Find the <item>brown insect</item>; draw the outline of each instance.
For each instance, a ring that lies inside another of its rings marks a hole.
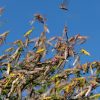
[[[47,19],[43,16],[40,14],[34,14],[34,19],[30,22],[31,26],[35,21],[41,22],[39,23],[45,24],[45,22]]]
[[[0,38],[0,45],[4,44],[3,43],[3,38]]]
[[[67,32],[68,34],[68,29],[66,25],[64,25],[63,33],[62,37],[64,38],[65,36],[68,42],[68,36]]]
[[[1,16],[4,11],[4,8],[2,7],[0,7],[0,14]]]
[[[63,0],[61,4],[60,5],[60,9],[64,10],[68,10],[67,0]]]
[[[36,20],[43,24],[45,23],[46,19],[47,18],[45,18],[40,14],[36,14],[34,15],[35,19],[36,22]]]

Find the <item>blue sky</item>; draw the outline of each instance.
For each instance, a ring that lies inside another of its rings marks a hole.
[[[41,13],[43,15],[47,18],[47,24],[50,30],[50,34],[48,34],[50,37],[56,35],[61,35],[62,33],[63,27],[65,23],[68,26],[69,32],[68,31],[69,36],[72,36],[79,33],[82,35],[85,35],[89,37],[86,43],[81,46],[82,47],[89,51],[91,53],[91,57],[83,57],[82,60],[83,58],[85,62],[87,61],[100,60],[100,44],[99,46],[100,40],[100,0],[68,0],[68,8],[69,8],[68,12],[65,12],[59,9],[59,5],[62,0],[0,0],[0,6],[5,7],[5,11],[3,15],[0,17],[0,21],[4,20],[3,21],[6,23],[0,27],[0,33],[4,32],[5,31],[10,30],[10,33],[7,40],[8,42],[12,42],[17,39],[23,39],[23,35],[27,30],[31,28],[29,21],[31,21],[33,17],[33,14],[37,13]],[[36,27],[34,33],[33,31],[32,37],[39,36],[40,32],[43,30],[41,24],[36,23],[35,26]],[[3,47],[1,48],[0,46],[0,49],[4,48]]]

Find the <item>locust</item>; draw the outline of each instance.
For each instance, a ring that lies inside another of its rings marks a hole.
[[[0,45],[4,43],[8,34],[9,34],[9,31],[7,31],[1,34],[0,35]]]
[[[20,40],[16,40],[16,41],[11,44],[13,44],[18,46],[19,47],[24,47],[24,43]]]
[[[34,18],[31,22],[31,26],[35,21],[41,22],[39,23],[45,24],[46,18],[44,17],[40,14],[34,14]]]
[[[5,55],[0,56],[0,61],[7,59],[9,55],[7,54],[3,54]]]
[[[27,37],[33,32],[34,28],[33,26],[31,29],[27,31],[24,35],[24,37]]]
[[[4,11],[4,7],[0,7],[0,17],[2,15]]]
[[[10,57],[12,62],[14,59],[15,61],[19,61],[18,60],[20,57],[23,50],[23,48],[22,47],[18,47],[14,53],[14,55],[13,53]]]
[[[60,5],[60,9],[67,11],[68,9],[67,0],[63,0],[61,4]]]
[[[12,47],[7,49],[6,48],[5,52],[11,52],[15,49]]]

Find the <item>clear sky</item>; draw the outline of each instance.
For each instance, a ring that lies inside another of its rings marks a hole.
[[[65,12],[59,9],[59,5],[62,0],[0,0],[0,6],[4,7],[5,9],[4,15],[0,16],[0,21],[4,21],[5,23],[0,28],[0,33],[4,32],[5,31],[10,30],[10,33],[7,40],[9,42],[11,42],[17,39],[21,39],[23,38],[23,34],[29,29],[31,28],[29,21],[32,20],[33,16],[33,14],[37,13],[41,13],[43,15],[47,18],[47,24],[50,30],[50,34],[48,34],[50,37],[56,35],[61,35],[62,33],[63,28],[64,24],[67,24],[69,31],[68,33],[70,37],[78,33],[85,35],[89,37],[87,41],[84,45],[81,46],[91,53],[91,57],[88,57],[82,58],[86,61],[100,60],[100,19],[100,0],[68,0],[68,12]],[[32,35],[33,37],[38,36],[42,30],[41,25],[37,24],[35,26],[36,28]],[[1,46],[0,49],[2,49]]]

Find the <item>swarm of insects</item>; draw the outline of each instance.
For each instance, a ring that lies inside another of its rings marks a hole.
[[[100,98],[100,93],[96,94],[95,92],[96,88],[100,87],[100,62],[95,61],[93,62],[82,64],[80,60],[81,60],[81,55],[86,55],[84,56],[90,57],[90,53],[86,50],[83,48],[79,51],[75,48],[79,46],[78,45],[82,44],[87,40],[87,36],[83,36],[79,34],[70,37],[68,33],[68,29],[67,25],[64,25],[63,31],[61,35],[62,36],[59,36],[47,37],[47,33],[50,33],[49,29],[47,25],[46,20],[41,14],[35,14],[34,17],[34,21],[37,21],[42,24],[43,31],[39,34],[39,36],[34,38],[30,36],[32,35],[30,34],[34,34],[34,30],[35,28],[33,27],[27,30],[24,31],[26,31],[23,35],[24,39],[22,40],[20,39],[16,40],[8,45],[6,44],[4,52],[1,53],[0,58],[0,100],[84,100],[94,100]],[[6,39],[9,34],[9,31],[3,32],[5,33],[0,34],[0,47],[4,44]],[[63,0],[62,4],[60,5],[60,9],[67,10],[66,0]]]

